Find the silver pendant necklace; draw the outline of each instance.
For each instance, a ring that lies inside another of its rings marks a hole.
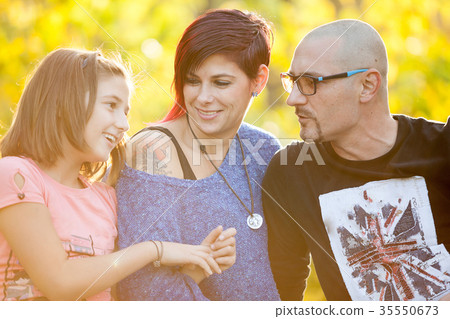
[[[262,226],[263,222],[262,216],[254,212],[254,202],[253,193],[252,189],[249,175],[245,161],[245,155],[241,140],[238,133],[235,134],[237,138],[240,146],[243,162],[249,188],[251,200],[251,210],[247,207],[240,197],[232,187],[222,173],[214,163],[211,159],[209,155],[206,151],[206,147],[200,142],[193,130],[190,123],[189,118],[189,114],[186,113],[186,119],[190,130],[193,136],[199,145],[200,146],[200,150],[205,156],[222,178],[228,187],[250,215],[247,218],[247,225],[252,229],[258,229]]]

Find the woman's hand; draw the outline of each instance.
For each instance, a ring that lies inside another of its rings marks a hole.
[[[211,244],[211,248],[213,251],[212,256],[218,264],[222,271],[229,269],[235,263],[236,259],[236,241],[234,236],[236,235],[236,228],[228,228],[227,230],[223,231],[213,244]]]

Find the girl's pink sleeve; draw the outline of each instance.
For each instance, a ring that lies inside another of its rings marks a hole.
[[[15,204],[27,202],[31,202],[45,204],[43,183],[37,170],[28,162],[24,159],[16,157],[7,157],[0,159],[0,209]],[[17,180],[23,180],[24,182],[21,188],[15,181],[15,176]]]

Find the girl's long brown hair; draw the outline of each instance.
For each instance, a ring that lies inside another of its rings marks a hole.
[[[92,114],[96,98],[98,80],[99,76],[110,76],[114,75],[123,76],[132,88],[131,74],[128,68],[123,64],[118,55],[107,59],[98,51],[90,51],[64,48],[55,50],[45,57],[30,76],[20,99],[10,128],[0,142],[1,156],[23,156],[28,157],[46,166],[52,166],[63,154],[63,143],[65,139],[75,148],[81,151],[86,150],[88,146],[83,136],[86,124]],[[108,179],[109,184],[114,185],[124,164],[124,144],[122,140],[112,151],[110,157],[111,167]],[[107,168],[107,162],[91,163],[87,162],[82,165],[80,172],[84,176],[98,180],[104,176]],[[89,96],[87,107],[85,100]]]

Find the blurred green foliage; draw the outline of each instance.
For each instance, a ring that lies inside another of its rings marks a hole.
[[[267,87],[255,101],[247,115],[246,121],[270,131],[280,138],[297,139],[299,128],[293,110],[285,105],[286,96],[281,87],[278,74],[288,69],[294,49],[302,36],[312,28],[339,18],[358,18],[374,26],[386,42],[390,64],[389,78],[390,104],[392,112],[424,117],[445,122],[449,114],[450,96],[450,2],[446,0],[314,0],[249,0],[237,1],[209,0],[97,0],[93,1],[83,0],[0,0],[0,135],[4,134],[11,123],[14,111],[27,77],[38,61],[51,51],[59,47],[72,47],[120,51],[136,73],[137,87],[132,103],[130,122],[132,135],[148,122],[154,122],[162,118],[171,105],[172,100],[170,88],[173,75],[173,60],[176,44],[184,29],[194,18],[210,8],[235,8],[257,12],[274,24],[275,40],[270,68],[270,77]],[[309,281],[305,300],[325,300],[314,274]]]

